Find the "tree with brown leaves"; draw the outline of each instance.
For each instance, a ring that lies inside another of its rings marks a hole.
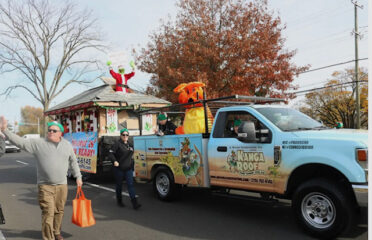
[[[322,121],[326,126],[334,127],[339,122],[343,123],[343,128],[356,128],[356,123],[355,92],[355,73],[354,69],[347,69],[344,71],[337,71],[332,74],[332,78],[325,84],[325,88],[321,90],[308,93],[304,102],[307,106],[300,108],[300,110],[311,117]],[[361,124],[362,128],[368,128],[368,74],[366,70],[360,68],[359,77],[360,75],[359,81],[361,81],[360,99],[361,107]]]
[[[284,48],[284,39],[281,35],[283,28],[279,17],[273,17],[267,6],[267,2],[258,0],[248,3],[241,0],[180,0],[177,4],[179,11],[176,22],[163,23],[158,32],[151,35],[147,48],[143,48],[140,53],[136,55],[139,69],[152,75],[148,92],[175,102],[177,95],[171,91],[180,83],[198,81],[205,83],[209,98],[236,94],[275,97],[293,98],[293,95],[286,92],[287,89],[293,89],[293,78],[308,67],[298,67],[290,62],[295,53]]]
[[[29,105],[26,106],[21,108],[21,115],[22,119],[20,124],[19,122],[19,129],[18,134],[22,136],[22,135],[27,134],[35,134],[37,133],[44,136],[44,132],[43,127],[44,125],[42,121],[43,117],[43,109],[38,107],[28,106]]]

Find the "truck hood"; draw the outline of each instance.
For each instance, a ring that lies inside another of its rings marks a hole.
[[[350,129],[331,129],[327,130],[313,130],[303,131],[293,132],[293,134],[300,138],[306,138],[325,139],[346,140],[358,141],[364,143],[367,147],[368,145],[368,131],[366,130]]]

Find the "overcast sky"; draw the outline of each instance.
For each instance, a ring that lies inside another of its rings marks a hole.
[[[299,66],[310,64],[313,69],[349,61],[355,58],[353,29],[354,25],[354,6],[350,0],[268,0],[269,7],[282,21],[288,28],[282,33],[286,40],[286,47],[290,50],[298,50],[292,61]],[[139,49],[146,46],[149,34],[157,30],[160,24],[160,19],[166,19],[170,16],[174,17],[178,11],[175,5],[175,0],[140,0],[136,1],[120,0],[103,1],[97,0],[75,0],[79,8],[91,8],[99,21],[100,28],[104,35],[108,45],[114,50],[120,50],[129,52],[133,48]],[[43,107],[26,92],[18,89],[9,99],[0,98],[0,115],[3,115],[12,122],[20,119],[20,108],[26,105],[38,107]],[[302,74],[294,82],[300,86],[299,90],[309,89],[322,86],[330,77],[332,72],[354,67],[353,63],[347,64],[326,69]],[[368,0],[359,0],[360,4],[364,5],[364,9],[358,9],[358,15],[359,29],[363,36],[359,43],[359,59],[368,58]],[[85,86],[74,85],[52,102],[53,106],[90,88]],[[129,81],[129,85],[133,88],[145,88],[151,78],[148,74],[137,71],[136,76]],[[19,81],[16,74],[1,75],[2,83],[0,87],[1,92],[5,89],[4,78],[8,81]],[[368,60],[359,62],[360,67],[368,67]],[[102,62],[106,62],[108,57],[102,56]],[[298,99],[290,102],[291,106],[297,103]],[[93,86],[102,85],[99,80]]]

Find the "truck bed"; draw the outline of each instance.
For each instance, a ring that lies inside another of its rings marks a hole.
[[[134,147],[135,151],[134,155],[136,176],[142,179],[146,179],[150,180],[153,176],[153,173],[158,166],[167,166],[174,174],[175,183],[189,186],[206,187],[210,187],[209,176],[209,172],[207,154],[207,150],[208,138],[203,138],[202,134],[187,134],[183,135],[172,135],[158,136],[154,135],[146,136],[138,136],[134,137]]]

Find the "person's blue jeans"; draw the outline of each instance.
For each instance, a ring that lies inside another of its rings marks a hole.
[[[133,181],[133,170],[131,169],[124,171],[118,167],[114,167],[114,173],[116,181],[116,196],[118,200],[121,200],[122,198],[122,187],[124,178],[125,178],[129,195],[131,199],[134,199],[136,195],[135,192]]]

